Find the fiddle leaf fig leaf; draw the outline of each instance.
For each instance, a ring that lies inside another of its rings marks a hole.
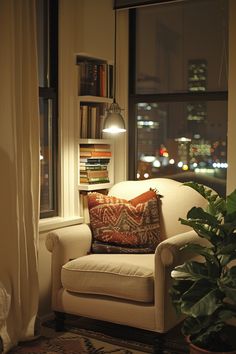
[[[236,213],[236,188],[231,194],[227,196],[226,201],[227,214],[232,214]]]
[[[199,281],[194,283],[192,287],[182,296],[182,303],[181,308],[182,312],[193,317],[206,316],[210,316],[222,305],[219,303],[219,299],[222,295],[216,286],[214,287],[208,282],[204,280]]]
[[[207,268],[204,264],[194,261],[189,261],[180,266],[175,267],[175,269],[171,272],[171,276],[175,279],[181,280],[179,279],[187,280],[196,281],[203,278],[207,278],[208,276]]]
[[[187,217],[189,219],[194,219],[199,222],[210,225],[214,227],[217,227],[219,223],[216,217],[204,211],[202,208],[198,207],[194,207],[188,212]]]

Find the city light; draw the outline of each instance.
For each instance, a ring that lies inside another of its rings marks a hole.
[[[154,162],[156,158],[154,157],[156,156],[146,156],[142,155],[140,159],[142,161],[150,163]]]
[[[156,159],[153,163],[153,167],[159,168],[160,166],[161,168],[161,165],[160,161]]]

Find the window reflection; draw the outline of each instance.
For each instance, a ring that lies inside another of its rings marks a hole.
[[[170,177],[180,181],[195,180],[208,185],[212,187],[222,195],[225,195],[225,185],[227,169],[227,146],[226,137],[227,131],[225,121],[227,114],[227,102],[221,101],[209,101],[204,103],[205,114],[198,119],[189,120],[189,102],[161,103],[139,103],[136,107],[138,146],[138,161],[137,178],[142,179],[156,177]],[[202,103],[195,102],[196,106]]]

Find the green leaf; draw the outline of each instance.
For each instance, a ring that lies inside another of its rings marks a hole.
[[[236,188],[231,194],[226,197],[226,202],[227,214],[232,214],[236,212]]]
[[[194,219],[199,222],[201,222],[205,224],[207,224],[213,227],[217,227],[219,223],[215,216],[212,215],[203,210],[202,208],[198,207],[193,207],[187,214],[187,218],[190,219]]]
[[[236,259],[236,251],[235,251],[230,254],[223,255],[219,254],[218,257],[219,261],[221,266],[224,267],[230,263],[231,261]]]
[[[196,281],[203,278],[208,278],[207,266],[202,263],[194,261],[190,261],[188,262],[187,262],[182,265],[175,267],[173,271],[171,272],[171,276],[175,279],[179,280],[183,280]]]
[[[220,301],[222,297],[222,293],[218,289],[217,287],[213,287],[212,284],[205,280],[201,280],[194,283],[192,287],[182,296],[182,302],[181,309],[184,314],[191,315],[192,317],[207,316],[213,314],[221,305]]]
[[[217,194],[215,193],[209,188],[203,185],[193,181],[189,181],[191,182],[184,182],[183,185],[188,186],[195,190],[200,194],[207,200],[210,201],[214,200],[217,196]]]
[[[189,316],[184,320],[182,328],[182,332],[184,335],[185,336],[194,336],[192,335],[197,334],[202,331],[201,330],[209,325],[209,316],[205,318],[196,318]],[[207,320],[207,324],[204,322],[206,322],[205,319]]]
[[[181,252],[183,250],[194,253],[195,254],[201,255],[210,261],[215,262],[214,252],[213,251],[211,247],[208,247],[197,244],[189,243],[185,245],[181,248]]]
[[[232,301],[234,301],[235,303],[236,299],[236,288],[231,287],[227,286],[222,286],[221,289],[222,292],[224,292],[226,297]]]
[[[179,219],[182,224],[192,227],[194,231],[198,234],[198,236],[206,239],[213,244],[216,245],[221,241],[214,231],[209,230],[208,226],[207,226],[195,221],[196,220],[187,220],[180,218]]]
[[[225,235],[222,241],[218,246],[216,253],[218,255],[231,255],[235,254],[236,248],[236,234],[227,234],[229,235]]]
[[[230,214],[226,214],[224,217],[225,224],[226,223],[228,223],[233,227],[231,228],[235,227],[236,219],[236,212],[234,212]]]

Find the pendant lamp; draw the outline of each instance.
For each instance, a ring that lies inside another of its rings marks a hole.
[[[104,120],[103,131],[104,132],[114,134],[120,133],[126,131],[125,126],[124,119],[121,113],[121,109],[119,105],[116,101],[116,15],[116,9],[115,11],[115,21],[114,42],[114,89],[113,102],[107,110],[106,108],[106,115]]]

